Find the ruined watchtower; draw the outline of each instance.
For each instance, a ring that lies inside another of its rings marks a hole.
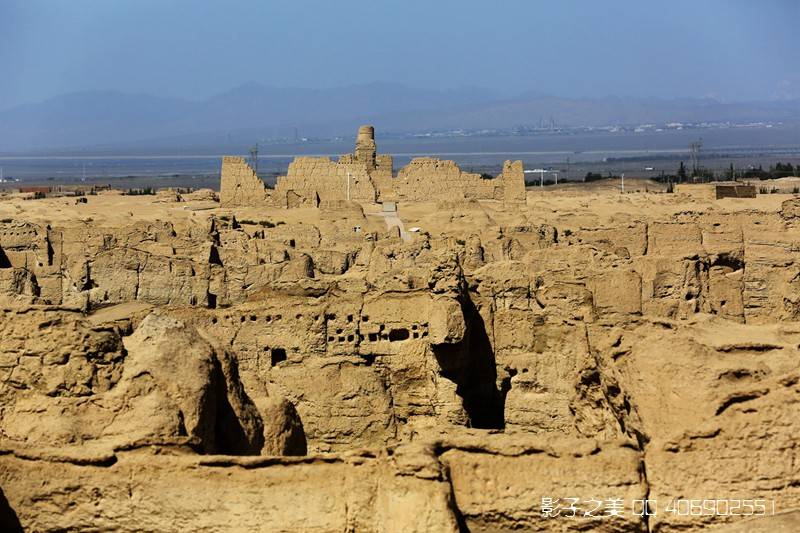
[[[394,199],[394,192],[392,187],[393,159],[391,155],[377,153],[374,127],[370,125],[363,125],[359,128],[356,138],[356,144],[354,153],[342,155],[338,163],[352,165],[366,170],[376,191],[377,198],[384,200]]]
[[[365,164],[369,170],[374,170],[376,166],[377,147],[374,138],[374,127],[369,125],[364,125],[359,128],[356,140],[355,153],[354,152],[356,162]]]

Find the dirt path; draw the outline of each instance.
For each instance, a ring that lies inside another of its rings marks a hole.
[[[400,234],[403,241],[408,242],[411,240],[411,234],[405,230],[404,225],[402,221],[399,217],[396,212],[381,212],[377,213],[374,213],[374,215],[384,217],[388,230],[396,226],[399,228]]]

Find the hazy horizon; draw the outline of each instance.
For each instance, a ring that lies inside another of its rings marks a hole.
[[[790,0],[751,2],[714,0],[700,3],[681,0],[660,6],[629,0],[590,4],[569,0],[550,5],[512,0],[497,6],[471,1],[381,3],[353,0],[331,3],[314,0],[293,3],[241,1],[212,6],[189,1],[85,2],[0,0],[0,63],[5,80],[0,86],[0,110],[76,92],[109,91],[199,101],[251,82],[269,87],[327,89],[374,83],[387,83],[437,91],[473,87],[507,97],[530,92],[573,98],[609,96],[664,99],[709,97],[723,102],[800,99],[800,74],[796,65],[800,52],[795,30],[800,19],[800,4]]]
[[[675,1],[663,6],[632,0],[589,3],[572,0],[550,3],[509,0],[496,6],[473,0],[383,2],[348,0],[334,3],[314,0],[292,2],[243,0],[221,3],[143,0],[132,1],[0,0],[0,153],[95,149],[208,151],[235,150],[269,139],[348,136],[359,123],[373,123],[379,132],[397,134],[451,131],[523,131],[549,124],[569,127],[694,123],[800,123],[800,41],[795,38],[800,3],[788,0],[767,0],[758,4],[742,0]],[[800,145],[794,128],[784,142]],[[747,145],[760,145],[756,134]]]
[[[728,99],[716,94],[663,96],[651,95],[636,95],[620,93],[612,93],[581,96],[560,94],[554,92],[531,90],[522,90],[516,93],[506,93],[495,91],[493,87],[471,86],[457,86],[432,89],[421,86],[391,81],[377,80],[345,84],[322,88],[264,83],[256,80],[248,80],[208,95],[201,96],[189,95],[162,95],[144,90],[131,90],[107,88],[96,89],[88,88],[60,93],[0,108],[0,112],[42,104],[62,98],[85,95],[122,95],[136,97],[143,96],[189,103],[202,103],[244,89],[253,88],[282,91],[307,91],[311,92],[344,91],[351,89],[369,87],[394,87],[441,94],[473,92],[477,96],[484,96],[489,100],[496,102],[511,101],[526,97],[584,101],[622,100],[628,99],[642,102],[657,101],[661,102],[704,101],[726,104],[737,104],[779,102],[787,102],[794,103],[800,100],[800,93],[791,96],[756,98]]]

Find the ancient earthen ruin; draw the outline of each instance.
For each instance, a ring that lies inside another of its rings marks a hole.
[[[213,191],[133,197],[106,190],[79,204],[68,198],[25,199],[12,195],[0,200],[0,531],[449,531],[752,532],[797,531],[800,526],[800,415],[800,200],[788,193],[708,200],[678,193],[605,192],[587,187],[524,192],[521,163],[506,163],[502,177],[489,180],[461,172],[452,162],[417,159],[393,177],[391,157],[376,154],[371,129],[361,128],[355,153],[337,161],[298,158],[272,191],[238,158],[225,158],[219,203]],[[376,202],[400,201],[398,213],[386,213]],[[581,512],[569,517],[572,502]]]
[[[342,155],[336,162],[326,157],[298,157],[289,166],[286,176],[279,177],[274,190],[267,190],[242,157],[225,157],[222,164],[220,200],[223,207],[237,207],[269,204],[289,208],[327,204],[345,201],[365,202],[410,201],[473,199],[491,199],[509,202],[525,202],[524,172],[521,161],[506,161],[501,175],[494,179],[484,179],[481,175],[463,172],[454,161],[422,157],[415,158],[394,177],[392,156],[377,153],[373,126],[362,126],[357,133],[355,153]]]

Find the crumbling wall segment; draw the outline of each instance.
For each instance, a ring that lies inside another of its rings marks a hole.
[[[346,200],[366,202],[374,202],[376,198],[376,189],[365,164],[350,159],[346,159],[335,162],[325,157],[297,157],[290,165],[286,176],[279,177],[274,194],[277,204],[286,207],[294,207],[291,193],[297,196],[296,204],[305,206],[328,202]]]
[[[223,207],[234,207],[257,206],[263,205],[269,197],[269,193],[264,183],[242,157],[230,156],[225,156],[222,163],[220,189],[220,202]]]
[[[478,174],[463,172],[454,161],[425,157],[413,158],[408,165],[400,170],[394,181],[394,189],[398,197],[405,200],[422,201],[433,199],[451,199],[455,198],[494,199],[496,195],[496,191],[502,184],[495,179],[484,179]]]
[[[501,182],[504,194],[503,199],[506,203],[514,203],[519,202],[524,203],[526,200],[526,195],[523,163],[519,160],[514,161],[505,161],[502,174],[498,178]]]

